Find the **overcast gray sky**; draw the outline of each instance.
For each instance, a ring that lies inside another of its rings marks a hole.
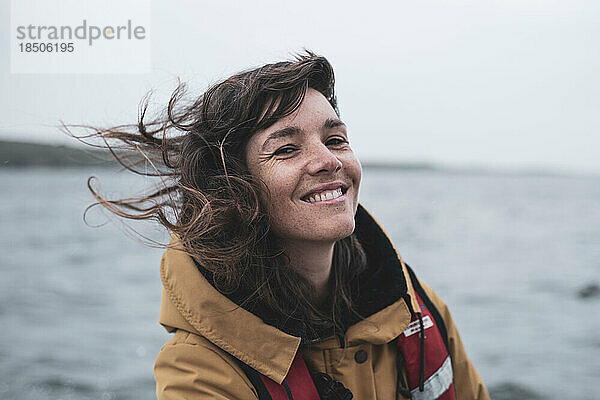
[[[512,169],[525,168],[600,173],[600,1],[571,0],[406,1],[332,2],[305,0],[292,2],[272,1],[153,1],[151,26],[152,74],[10,74],[9,51],[10,1],[0,0],[2,38],[0,42],[0,138],[63,143],[67,139],[52,126],[60,119],[68,122],[107,125],[135,122],[139,101],[149,89],[155,89],[154,104],[160,108],[175,85],[178,75],[199,93],[209,84],[247,67],[288,58],[304,47],[326,56],[335,68],[341,117],[349,126],[351,143],[362,160],[422,161],[454,166],[475,166]],[[118,7],[118,1],[105,1],[108,7]]]

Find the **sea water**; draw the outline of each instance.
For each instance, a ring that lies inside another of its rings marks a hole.
[[[403,259],[447,302],[469,355],[495,399],[597,399],[600,376],[600,177],[503,174],[425,170],[364,169],[359,200],[386,229]],[[97,208],[89,211],[87,225],[82,218],[85,207],[94,201],[86,186],[87,177],[94,174],[100,177],[101,190],[108,198],[141,193],[148,182],[129,174],[108,169],[0,169],[0,325],[0,399],[146,399],[154,397],[153,364],[160,348],[170,337],[157,322],[161,290],[158,265],[163,250],[143,244],[126,225]],[[166,242],[169,237],[155,225],[131,222],[127,225],[151,239]]]

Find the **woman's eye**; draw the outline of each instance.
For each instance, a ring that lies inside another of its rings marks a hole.
[[[332,137],[334,138],[330,138],[327,142],[327,144],[332,145],[338,145],[343,144],[348,142],[343,138],[341,137]]]
[[[296,150],[293,147],[289,146],[285,146],[275,151],[274,155],[286,155],[291,154],[291,153]]]

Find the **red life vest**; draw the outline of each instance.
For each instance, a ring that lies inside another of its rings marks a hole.
[[[455,400],[451,360],[447,348],[447,333],[443,319],[424,291],[411,268],[407,266],[420,310],[415,312],[408,327],[398,338],[398,377],[400,381],[405,381],[400,369],[402,364],[406,368],[408,379],[408,388],[400,387],[400,393],[405,397],[409,397],[415,400]],[[310,400],[333,399],[347,400],[352,399],[352,393],[339,382],[322,373],[311,374],[298,351],[286,376],[281,385],[241,362],[240,363],[257,392],[259,400]]]
[[[450,356],[437,323],[429,308],[424,302],[419,294],[415,291],[417,299],[421,309],[421,315],[414,315],[408,327],[398,339],[398,357],[404,357],[408,380],[408,384],[413,400],[455,400],[453,381],[453,374]],[[424,334],[424,340],[420,339]],[[422,375],[424,379],[420,381]]]

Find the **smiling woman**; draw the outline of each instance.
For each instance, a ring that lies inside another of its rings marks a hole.
[[[145,123],[146,103],[142,108],[138,125],[95,130],[79,139],[102,137],[110,148],[132,149],[143,156],[132,161],[122,152],[112,153],[127,169],[141,174],[161,176],[162,186],[145,197],[109,201],[90,186],[99,203],[123,218],[157,220],[173,234],[161,263],[163,295],[159,322],[174,335],[157,356],[155,371],[158,399],[349,399],[354,396],[360,399],[488,399],[487,390],[466,355],[446,305],[401,259],[382,227],[358,201],[362,168],[351,147],[348,129],[340,118],[334,91],[334,72],[326,59],[309,52],[290,60],[239,73],[214,86],[189,104],[182,104],[182,85],[172,95],[165,117]]]

